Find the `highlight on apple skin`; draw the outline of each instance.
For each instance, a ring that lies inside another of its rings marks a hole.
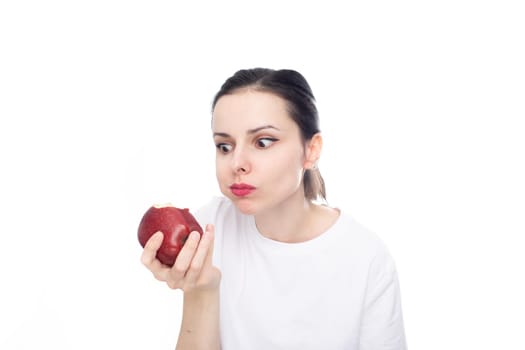
[[[203,230],[197,221],[187,208],[181,209],[169,204],[162,205],[153,205],[145,212],[140,222],[138,229],[138,240],[143,248],[146,243],[153,234],[161,230],[163,234],[163,241],[156,255],[157,259],[162,263],[168,266],[173,266],[175,260],[191,232],[196,231],[202,236]]]

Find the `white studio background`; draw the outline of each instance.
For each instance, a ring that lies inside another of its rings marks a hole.
[[[142,213],[154,202],[167,202],[195,209],[217,193],[214,175],[214,151],[209,132],[211,98],[223,81],[237,69],[259,66],[297,69],[307,77],[317,97],[326,146],[320,163],[331,203],[343,208],[386,240],[398,264],[408,342],[411,349],[525,349],[523,336],[525,305],[523,239],[525,232],[524,106],[525,90],[525,14],[519,1],[379,1],[352,3],[334,2],[216,2],[106,1],[3,1],[0,5],[0,232],[1,238],[0,349],[173,349],[181,315],[181,294],[156,281],[139,261],[141,251],[135,232]]]

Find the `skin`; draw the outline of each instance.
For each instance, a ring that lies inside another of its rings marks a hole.
[[[176,350],[220,350],[219,313],[219,288],[221,276],[220,271],[212,265],[214,234],[213,225],[207,225],[202,237],[196,232],[192,232],[182,249],[172,268],[165,266],[155,257],[163,238],[162,232],[158,232],[151,237],[146,244],[141,259],[142,263],[149,269],[158,280],[163,281],[172,289],[180,289],[184,291],[182,320]]]
[[[302,179],[305,170],[315,165],[319,158],[322,147],[321,135],[317,134],[307,142],[302,141],[300,129],[289,115],[286,101],[275,94],[245,88],[233,94],[221,97],[214,108],[212,126],[214,141],[217,147],[216,164],[216,174],[221,192],[233,201],[240,211],[254,216],[259,231],[268,238],[289,243],[300,242],[314,238],[334,223],[338,216],[338,212],[325,206],[315,205],[305,198]],[[236,197],[229,188],[233,183],[245,183],[256,187],[255,191],[244,197]]]
[[[212,124],[213,139],[217,147],[216,160],[216,175],[221,192],[233,202],[242,213],[254,215],[258,230],[268,238],[283,242],[294,243],[312,239],[328,229],[338,218],[340,212],[331,208],[315,204],[305,198],[302,180],[304,171],[314,166],[319,158],[322,147],[321,134],[314,135],[312,139],[306,142],[302,139],[300,130],[288,113],[286,101],[274,94],[250,89],[244,89],[219,98],[213,111]],[[220,349],[219,316],[219,291],[221,272],[212,265],[214,234],[213,225],[207,225],[202,237],[193,231],[171,268],[160,263],[155,256],[162,242],[162,233],[158,232],[146,243],[141,259],[144,264],[158,280],[163,281],[172,289],[181,289],[184,293],[182,322],[176,349]],[[244,183],[254,186],[255,190],[247,196],[239,197],[232,194],[230,186],[235,183]]]

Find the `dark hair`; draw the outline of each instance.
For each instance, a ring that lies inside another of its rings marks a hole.
[[[277,70],[262,68],[255,68],[253,69],[245,69],[237,71],[234,75],[227,79],[213,99],[212,110],[214,109],[217,102],[222,96],[235,93],[235,92],[244,88],[249,88],[260,91],[270,92],[282,98],[287,102],[289,114],[299,127],[304,142],[309,141],[316,133],[320,132],[318,113],[315,103],[315,98],[311,89],[307,81],[299,72],[287,69]],[[314,167],[305,171],[303,179],[304,189],[306,198],[310,200],[321,200],[326,201],[326,193],[324,181],[318,168]]]

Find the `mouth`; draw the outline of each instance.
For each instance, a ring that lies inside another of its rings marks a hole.
[[[238,197],[243,197],[248,195],[253,192],[256,188],[254,186],[242,183],[238,183],[240,184],[234,184],[230,186],[231,193]]]

